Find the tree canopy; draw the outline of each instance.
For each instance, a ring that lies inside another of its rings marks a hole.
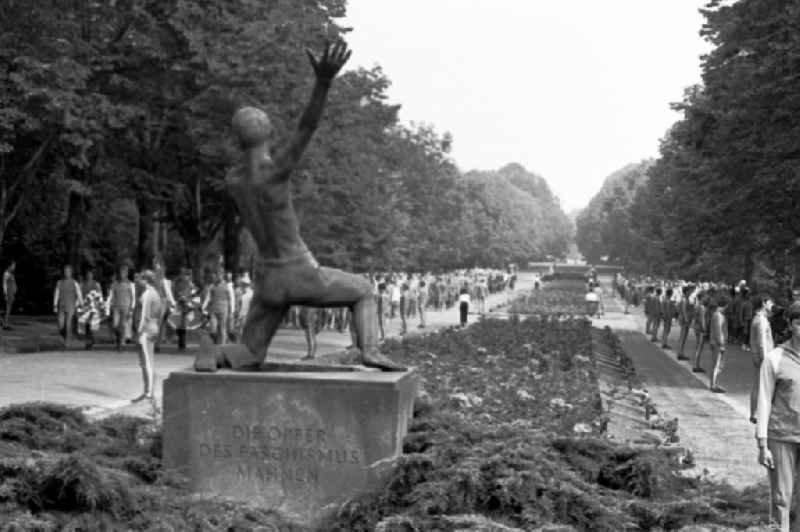
[[[613,246],[603,245],[599,252],[652,273],[711,279],[752,279],[759,263],[779,277],[794,278],[794,265],[800,257],[800,222],[792,213],[800,197],[800,94],[797,89],[800,78],[800,4],[794,1],[744,0],[731,4],[713,0],[701,10],[706,20],[700,34],[715,47],[702,60],[702,84],[688,88],[682,101],[672,105],[683,115],[662,140],[659,157],[648,170],[646,184],[638,189],[632,202],[619,214],[632,220],[633,239],[627,242],[638,257],[619,255]],[[597,239],[584,236],[581,250],[590,255]]]
[[[162,254],[169,269],[191,265],[198,273],[209,254],[223,253],[228,269],[246,268],[255,250],[223,185],[225,173],[236,154],[229,137],[230,117],[240,105],[254,105],[268,111],[278,139],[287,139],[307,100],[314,78],[303,51],[346,36],[344,0],[308,2],[244,0],[97,0],[89,2],[8,0],[0,4],[0,251],[4,264],[17,259],[22,299],[46,301],[53,281],[64,264],[96,268],[104,278],[121,262],[140,267]],[[566,246],[565,218],[545,181],[514,164],[495,172],[462,176],[448,153],[454,139],[425,125],[401,125],[397,106],[387,100],[388,78],[380,68],[347,70],[335,80],[320,128],[292,178],[302,235],[323,264],[363,271],[393,269],[435,270],[476,265],[503,265],[505,261],[560,253]]]

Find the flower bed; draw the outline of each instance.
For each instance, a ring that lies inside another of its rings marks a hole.
[[[590,322],[577,318],[536,317],[525,320],[484,320],[463,331],[454,330],[387,343],[385,350],[393,359],[417,366],[423,377],[424,393],[405,443],[405,453],[391,481],[378,493],[348,503],[329,527],[330,531],[535,530],[563,524],[578,530],[609,531],[662,529],[673,530],[699,523],[745,528],[760,523],[767,510],[762,494],[754,489],[741,492],[680,474],[681,466],[659,449],[635,449],[607,441],[602,435],[604,425],[591,350]]]
[[[572,281],[548,283],[544,289],[538,290],[532,290],[515,298],[509,306],[509,313],[544,315],[549,314],[582,315],[586,313],[586,305],[584,301],[585,287],[583,283]]]
[[[498,531],[535,530],[557,525],[595,531],[674,529],[695,523],[713,523],[741,528],[758,523],[766,513],[765,494],[752,489],[740,492],[702,480],[682,478],[678,465],[660,450],[637,450],[612,443],[603,438],[604,420],[596,381],[589,323],[586,319],[542,316],[527,319],[483,320],[464,330],[453,330],[386,343],[384,350],[396,360],[418,366],[425,390],[417,405],[398,467],[382,490],[343,505],[336,519],[322,528],[325,532]],[[296,530],[278,515],[239,504],[195,498],[160,468],[160,432],[146,421],[120,416],[89,424],[78,410],[51,405],[25,405],[0,409],[0,532],[15,530],[241,530]]]

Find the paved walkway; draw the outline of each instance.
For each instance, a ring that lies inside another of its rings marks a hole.
[[[674,327],[668,342],[673,350],[665,350],[644,335],[645,320],[641,308],[630,308],[631,314],[625,315],[619,300],[606,298],[606,316],[593,320],[596,326],[609,326],[618,334],[627,353],[632,358],[649,394],[661,414],[667,419],[677,417],[679,421],[679,435],[681,442],[692,450],[697,466],[697,474],[707,469],[711,478],[728,481],[734,486],[742,487],[766,480],[766,471],[757,464],[757,451],[754,439],[754,426],[749,423],[749,395],[752,364],[750,354],[735,346],[728,346],[726,366],[719,382],[729,393],[717,394],[709,390],[708,378],[711,368],[710,352],[706,346],[701,362],[707,373],[698,374],[692,373],[690,363],[676,360],[679,328]],[[686,346],[686,354],[694,353],[695,343],[691,337]]]
[[[10,353],[0,351],[0,406],[36,401],[45,401],[84,407],[90,416],[100,416],[112,413],[147,414],[154,408],[146,402],[130,405],[130,399],[139,395],[142,388],[137,350],[129,345],[121,352],[114,351],[110,345],[100,345],[91,350],[57,350],[29,353]],[[172,346],[165,346],[155,358],[156,382],[156,401],[160,406],[162,381],[170,372],[192,367],[196,346],[190,343],[186,352],[180,353]],[[303,331],[294,329],[280,329],[270,347],[268,360],[295,360],[305,355],[306,345]],[[427,328],[417,329],[418,317],[408,321],[408,334],[416,334],[458,324],[459,316],[457,307],[442,312],[432,311],[427,312]],[[326,331],[318,335],[318,357],[341,350],[350,344],[350,334]],[[385,325],[386,336],[399,336],[401,321],[397,318]],[[487,309],[506,303],[506,293],[492,294],[487,301]],[[521,279],[516,288],[520,291],[532,288],[532,280]],[[39,321],[39,328],[51,326],[55,330],[55,324],[45,318],[44,325]],[[474,314],[469,317],[470,322],[479,317]],[[31,319],[30,323],[36,323],[39,319]]]

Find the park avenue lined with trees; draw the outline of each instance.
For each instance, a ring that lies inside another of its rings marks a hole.
[[[391,73],[348,65],[348,0],[0,0],[0,261],[7,304],[17,292],[20,311],[0,334],[0,532],[72,530],[349,532],[788,531],[800,527],[795,490],[800,440],[800,304],[796,266],[800,256],[800,222],[792,221],[800,193],[800,0],[707,0],[699,33],[713,48],[701,59],[702,81],[671,106],[683,116],[663,136],[658,157],[629,163],[611,174],[573,221],[544,177],[511,160],[494,170],[463,170],[451,153],[459,138],[426,124],[405,124],[389,95]],[[275,164],[267,148],[293,134],[290,165]],[[562,66],[572,67],[568,51],[553,49]],[[70,342],[73,330],[87,337],[85,349]],[[107,301],[102,286],[118,271]],[[46,343],[60,333],[64,344]]]

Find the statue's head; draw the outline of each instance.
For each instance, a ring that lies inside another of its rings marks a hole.
[[[233,132],[240,146],[244,149],[248,149],[265,143],[271,139],[273,131],[272,125],[266,112],[253,107],[241,107],[234,115],[232,121]]]

